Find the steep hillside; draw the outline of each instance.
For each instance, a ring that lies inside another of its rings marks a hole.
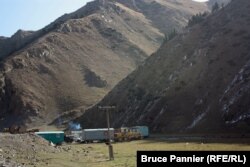
[[[163,26],[159,29],[151,20],[140,11],[125,5],[127,1],[119,2],[98,0],[88,4],[84,7],[71,14],[64,15],[46,27],[36,32],[31,32],[19,31],[10,38],[4,39],[3,37],[0,42],[1,55],[0,70],[0,127],[4,127],[14,124],[26,124],[29,126],[38,126],[51,123],[62,124],[75,117],[102,98],[116,83],[125,77],[141,63],[146,58],[158,49],[161,44],[164,37],[164,32],[168,32],[168,28]],[[183,10],[184,21],[173,23],[172,27],[179,27],[186,24],[186,20],[193,14]],[[197,12],[206,10],[207,8],[204,4],[194,3],[194,9],[197,5]],[[166,12],[161,17],[169,17]],[[175,10],[181,12],[182,8],[176,8]],[[139,3],[145,3],[148,1],[144,0]],[[152,5],[152,10],[157,11]],[[172,19],[176,19],[173,14]]]
[[[129,0],[131,1],[125,0],[118,0],[118,2],[120,2],[128,6],[133,9],[142,13],[150,20],[152,20],[154,26],[155,26],[159,29],[164,33],[166,34],[170,32],[174,29],[178,31],[182,31],[183,27],[186,26],[187,23],[190,17],[200,12],[208,11],[206,3],[199,3],[189,0]]]
[[[148,125],[153,131],[178,133],[180,132],[215,133],[219,132],[226,133],[250,132],[249,89],[250,34],[250,1],[246,0],[235,0],[226,7],[219,11],[214,13],[201,23],[187,29],[184,33],[179,35],[171,41],[166,41],[157,52],[147,59],[145,63],[137,68],[133,73],[119,83],[98,105],[113,105],[117,106],[116,111],[112,112],[112,126]],[[96,127],[105,126],[104,113],[98,112],[97,108],[93,107],[92,109],[85,113],[81,119],[82,126],[89,127]]]

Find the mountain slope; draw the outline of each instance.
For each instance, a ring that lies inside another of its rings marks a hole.
[[[82,112],[88,107],[100,100],[115,84],[126,76],[133,70],[146,58],[158,49],[164,37],[164,25],[160,30],[142,12],[127,6],[125,2],[121,3],[110,1],[97,0],[88,4],[84,7],[71,14],[64,15],[46,27],[36,32],[31,32],[19,31],[10,38],[2,39],[0,44],[2,60],[0,66],[0,127],[5,127],[14,124],[25,124],[29,126],[38,126],[53,123],[62,124],[75,117]],[[198,12],[208,9],[207,7],[198,3],[193,3]],[[178,27],[184,25],[187,21],[174,24],[173,27]],[[194,13],[184,12],[183,17],[188,18]],[[167,15],[161,15],[161,17],[167,17]],[[146,4],[146,1],[139,1]],[[171,16],[173,20],[176,17]],[[168,32],[167,26],[165,31]]]
[[[155,1],[149,0],[140,0],[136,1],[132,0],[118,0],[119,4],[122,4],[127,7],[146,16],[149,20],[154,22],[154,26],[159,28],[163,33],[167,33],[174,28],[180,30],[186,25],[188,20],[192,15],[208,10],[208,6],[204,3],[199,3],[193,2],[189,0],[179,0],[175,1],[171,0],[159,0]],[[0,37],[5,39],[4,42],[0,38],[0,60],[19,50],[43,36],[51,31],[54,31],[61,24],[71,19],[77,19],[85,17],[95,13],[100,10],[100,5],[104,6],[116,1],[110,0],[96,0],[89,3],[85,6],[74,12],[70,14],[65,14],[57,19],[53,22],[40,30],[35,32],[19,30],[10,38]],[[139,5],[140,9],[136,7]]]
[[[208,10],[206,4],[204,3],[198,3],[193,1],[187,0],[133,0],[118,0],[118,2],[120,2],[144,14],[148,19],[152,21],[153,25],[157,27],[162,32],[166,34],[170,32],[174,29],[178,31],[182,31],[183,27],[186,26],[187,23],[190,17],[200,12],[204,12],[204,11]]]
[[[117,105],[116,111],[112,113],[113,126],[149,125],[152,131],[177,133],[182,132],[213,133],[221,132],[226,133],[238,133],[250,131],[249,120],[249,81],[250,37],[250,13],[248,12],[250,7],[250,2],[246,0],[239,0],[231,3],[226,7],[210,16],[204,21],[197,25],[186,29],[184,33],[179,35],[171,41],[166,41],[157,52],[147,59],[145,63],[137,68],[135,71],[119,83],[98,105]],[[93,107],[79,119],[84,127],[100,127],[105,126],[104,113],[98,112],[97,108]]]

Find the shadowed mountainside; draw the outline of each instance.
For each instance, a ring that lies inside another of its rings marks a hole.
[[[249,89],[250,35],[250,1],[246,0],[233,1],[224,8],[219,11],[214,13],[199,24],[187,28],[184,32],[173,39],[164,43],[159,50],[150,57],[131,74],[123,80],[99,103],[94,107],[88,111],[79,119],[84,127],[106,127],[103,113],[97,111],[97,105],[113,105],[117,106],[116,111],[112,112],[112,125],[116,127],[122,126],[143,125],[148,125],[154,132],[183,133],[191,132],[202,133],[238,133],[249,132],[250,128],[249,95]]]

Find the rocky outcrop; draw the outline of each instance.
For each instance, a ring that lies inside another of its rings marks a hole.
[[[88,69],[86,69],[85,72],[85,80],[88,86],[92,87],[96,87],[101,88],[106,87],[108,85],[107,82],[107,81],[101,79],[101,77],[96,75],[96,74]]]
[[[249,106],[250,108],[248,101],[250,97],[250,91],[249,93],[250,87],[250,83],[249,85],[250,77],[250,62],[248,61],[245,65],[234,78],[225,91],[220,101],[222,108],[223,117],[226,123],[232,126],[245,121],[249,126],[250,124],[250,113]]]

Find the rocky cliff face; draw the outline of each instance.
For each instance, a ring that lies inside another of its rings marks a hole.
[[[98,0],[87,4],[87,5],[73,13],[64,15],[46,27],[36,32],[29,32],[19,31],[9,39],[1,39],[0,43],[1,57],[3,59],[0,63],[0,127],[8,126],[13,123],[26,124],[29,126],[38,126],[53,123],[63,124],[74,117],[82,113],[88,107],[96,103],[119,81],[125,77],[147,58],[150,55],[158,49],[164,38],[164,32],[167,32],[170,28],[162,26],[160,27],[156,26],[150,16],[143,13],[143,6],[138,10],[128,5],[127,1],[119,2]],[[186,23],[186,21],[194,12],[184,11],[177,5],[173,11],[187,13],[182,15],[185,19],[171,26],[178,28]],[[147,4],[147,12],[151,4],[152,6],[152,11],[157,12],[159,4],[155,6],[145,0],[136,2],[136,5]],[[205,11],[207,7],[198,3],[193,3],[197,8],[196,12]],[[165,11],[159,17],[169,17]],[[178,19],[174,15],[170,15],[173,20]],[[162,5],[161,9],[165,9],[166,5]]]
[[[149,58],[131,74],[118,84],[98,105],[117,105],[117,110],[112,115],[113,126],[117,126],[148,125],[154,132],[183,133],[193,132],[200,133],[240,133],[249,132],[250,128],[249,123],[250,118],[249,113],[249,63],[250,57],[249,53],[250,33],[250,13],[249,15],[250,2],[246,0],[239,0],[231,3],[226,7],[208,17],[200,23],[186,29],[184,32],[173,39],[165,42],[158,51]],[[97,107],[92,108],[81,117],[82,125],[96,127],[105,126],[105,120],[103,120],[103,113],[98,112]]]
[[[1,40],[0,38],[0,49],[1,51],[0,56],[0,60],[5,58],[6,56],[10,54],[14,51],[17,50],[26,44],[30,41],[31,41],[33,32],[31,31],[27,31],[19,30],[10,38],[4,38],[3,36]]]

